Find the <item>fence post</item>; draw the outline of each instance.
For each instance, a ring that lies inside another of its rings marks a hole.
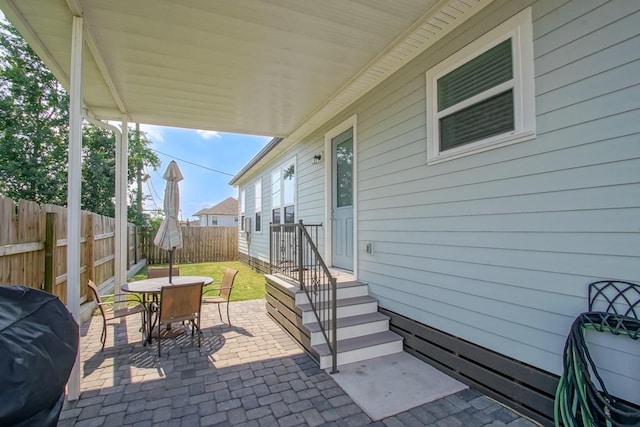
[[[127,229],[126,238],[126,249],[127,247],[126,254],[126,267],[127,271],[128,271],[131,265],[131,259],[130,261],[131,256],[130,237],[131,232],[131,228],[129,224],[127,224],[126,231]]]
[[[56,214],[53,212],[47,212],[46,215],[45,244],[45,273],[44,277],[43,290],[49,293],[53,293],[53,287],[56,278],[55,263],[55,254],[57,243],[55,225]]]
[[[138,240],[139,226],[135,224],[134,229],[134,262],[137,266],[138,262]]]
[[[94,222],[94,214],[89,214],[87,219],[86,242],[86,253],[87,271],[89,280],[96,281],[95,272],[95,245]],[[91,295],[91,293],[87,293],[87,295]]]

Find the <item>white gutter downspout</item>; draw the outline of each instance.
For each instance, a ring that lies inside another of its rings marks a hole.
[[[82,143],[82,86],[83,18],[74,15],[72,24],[70,79],[69,126],[69,144],[68,153],[69,159],[68,174],[67,221],[67,307],[77,323],[80,324],[80,273],[81,208],[81,165]],[[78,399],[80,395],[80,343],[78,353],[67,384],[67,398],[72,401]]]
[[[126,191],[127,185],[127,162],[128,144],[123,136],[127,137],[127,123],[125,117],[123,116],[122,128],[124,132],[112,125],[91,117],[86,110],[84,116],[89,123],[114,132],[115,136],[115,147],[116,151],[115,156],[116,164],[115,195],[115,230],[114,237],[115,243],[114,294],[121,295],[122,293],[120,286],[126,282],[127,278],[127,219],[127,195]],[[123,303],[117,303],[119,307]],[[116,298],[117,301],[122,298]]]

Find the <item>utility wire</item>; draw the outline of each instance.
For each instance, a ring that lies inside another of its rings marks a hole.
[[[157,198],[160,199],[160,198],[155,189],[153,186],[151,178],[150,180],[149,178],[146,182],[150,198],[151,197],[152,202],[155,207],[156,210],[159,210],[158,205],[154,196],[154,192]],[[147,175],[150,175],[147,167],[145,167]]]
[[[198,164],[182,159],[176,157],[171,155],[167,154],[155,149],[151,149],[151,150],[157,152],[155,153],[161,154],[170,158],[184,162],[195,166],[198,167],[218,173],[233,177],[235,175],[230,173],[229,173],[215,169],[205,166]]]

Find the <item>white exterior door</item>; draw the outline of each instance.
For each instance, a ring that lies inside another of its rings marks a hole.
[[[353,135],[352,128],[331,139],[332,170],[331,174],[332,186],[332,203],[331,208],[332,230],[332,265],[353,272],[353,237],[354,233],[353,196],[354,192],[353,179],[354,152]]]

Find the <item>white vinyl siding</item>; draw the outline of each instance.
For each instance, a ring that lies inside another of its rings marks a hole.
[[[515,2],[497,1],[441,44],[422,55],[342,115],[359,114],[359,274],[381,306],[480,345],[559,375],[563,348],[572,320],[587,308],[587,283],[604,277],[638,282],[637,267],[640,261],[640,156],[638,112],[640,108],[640,17],[639,4],[541,1],[533,4],[536,139],[426,166],[424,162],[426,127],[425,72],[519,11]],[[588,334],[608,387],[617,395],[640,404],[640,359],[636,343],[627,338]],[[363,242],[373,242],[377,251],[372,255],[365,254]]]
[[[531,9],[525,9],[427,71],[426,75],[427,125],[427,160],[430,164],[471,154],[484,150],[526,140],[535,137],[534,85],[531,16]]]
[[[263,183],[263,192],[262,207],[264,232],[252,234],[250,246],[247,245],[242,233],[240,234],[239,249],[241,253],[248,254],[263,261],[269,261],[269,241],[270,235],[266,223],[272,222],[271,216],[275,205],[282,210],[283,204],[281,176],[286,164],[294,164],[295,172],[294,185],[289,184],[284,191],[291,196],[285,198],[289,201],[293,198],[295,210],[295,221],[302,220],[307,223],[322,223],[324,211],[323,205],[324,197],[324,164],[313,164],[313,156],[323,149],[324,141],[321,136],[316,134],[303,143],[296,146],[291,153],[294,157],[288,157],[289,161],[285,162],[279,159],[257,171],[252,177],[260,177]],[[323,236],[320,236],[319,246],[323,248]],[[250,188],[255,188],[255,184],[251,184]],[[274,183],[276,184],[274,192]]]
[[[296,217],[310,223],[325,221],[323,164],[312,165],[312,156],[323,149],[323,134],[356,113],[358,118],[358,275],[384,308],[557,375],[561,373],[563,346],[574,318],[587,309],[587,283],[607,277],[639,283],[640,247],[640,119],[640,36],[640,3],[631,1],[597,2],[543,0],[531,3],[535,81],[536,138],[439,163],[425,164],[427,128],[426,72],[523,10],[522,2],[496,0],[331,121],[250,177],[269,179],[271,171],[292,155],[298,156]],[[640,405],[640,356],[638,343],[627,338],[588,333],[594,356],[610,392]],[[374,255],[364,253],[364,242],[375,243]],[[268,245],[262,251],[268,259]]]

